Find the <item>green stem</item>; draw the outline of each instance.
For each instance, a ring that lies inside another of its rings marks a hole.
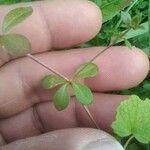
[[[134,137],[133,134],[126,142],[124,146],[124,150],[126,150],[129,144]]]

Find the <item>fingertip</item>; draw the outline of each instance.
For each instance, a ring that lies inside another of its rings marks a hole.
[[[148,73],[149,69],[149,62],[148,58],[144,52],[138,48],[134,48],[130,50],[129,48],[125,47],[120,47],[120,51],[119,48],[114,55],[116,55],[116,58],[121,65],[120,64],[120,72],[119,69],[118,67],[118,72],[122,73],[122,76],[120,76],[120,80],[122,84],[122,88],[121,86],[120,89],[125,89],[134,87],[141,83],[144,80]],[[117,56],[117,52],[119,54],[120,56]],[[121,66],[122,64],[122,68]],[[124,83],[123,81],[124,79]],[[117,72],[117,69],[116,70]]]
[[[101,9],[93,2],[92,1],[88,1],[91,7],[91,12],[92,12],[94,13],[90,15],[94,16],[92,17],[93,19],[93,23],[92,21],[93,25],[94,27],[95,25],[95,31],[93,31],[93,36],[90,38],[92,38],[98,33],[99,33],[100,30],[102,26],[102,19],[103,21]]]
[[[149,71],[149,60],[147,56],[143,51],[138,48],[134,48],[132,52],[132,58],[130,64],[129,62],[129,67],[131,79],[133,79],[131,83],[131,87],[135,86],[139,84],[144,80],[147,75]]]
[[[50,12],[54,12],[52,7],[52,10],[44,9],[45,11],[46,16],[49,16],[49,18],[47,17],[51,32],[52,48],[60,48],[71,47],[71,46],[80,44],[88,41],[92,39],[99,31],[101,27],[102,23],[102,17],[100,9],[93,3],[89,1],[83,0],[84,1],[78,0],[75,1],[71,0],[60,0],[62,1],[57,1],[52,5],[56,5],[56,9],[59,9],[55,14],[50,16]],[[62,11],[59,7],[60,2],[62,6]],[[53,18],[59,16],[59,18],[54,20]],[[55,21],[52,23],[51,19]],[[61,15],[63,19],[60,18]]]
[[[100,75],[94,78],[95,79],[90,79],[86,80],[86,84],[87,84],[95,91],[106,91],[119,90],[128,89],[138,85],[140,83],[144,80],[148,73],[149,69],[149,59],[143,51],[137,48],[133,48],[131,51],[129,48],[120,46],[114,46],[116,47],[112,47],[100,56],[96,61],[96,62],[100,67]]]
[[[5,150],[16,150],[21,149],[28,150],[35,149],[35,148],[39,150],[44,149],[60,150],[60,149],[65,150],[80,150],[100,150],[98,149],[105,150],[109,150],[107,149],[116,150],[123,150],[122,146],[117,141],[117,140],[110,135],[103,131],[94,129],[86,128],[72,128],[74,129],[69,129],[59,130],[51,132],[46,133],[39,136],[32,137],[16,141],[9,144],[5,146],[4,147]]]

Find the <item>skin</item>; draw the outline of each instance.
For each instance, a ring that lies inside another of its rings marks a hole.
[[[0,130],[1,136],[0,141],[2,150],[10,150],[25,149],[46,150],[50,148],[53,150],[85,150],[95,150],[104,146],[106,150],[110,148],[113,149],[113,144],[117,142],[109,135],[101,131],[94,129],[94,126],[81,106],[72,98],[71,104],[66,110],[59,112],[55,109],[52,103],[52,96],[54,91],[46,91],[41,88],[40,82],[43,77],[50,73],[46,69],[26,57],[10,60],[5,52],[0,54],[0,108]],[[23,23],[14,28],[11,32],[21,33],[30,39],[33,49],[32,53],[38,58],[43,61],[52,68],[69,77],[73,74],[74,70],[81,64],[86,62],[104,48],[100,47],[96,47],[84,49],[70,49],[74,46],[92,39],[99,31],[102,23],[102,16],[100,11],[97,6],[90,2],[85,0],[53,0],[51,1],[47,1],[13,5],[11,6],[0,6],[0,30],[1,28],[3,18],[8,11],[16,7],[31,5],[34,10],[33,15],[31,16]],[[115,117],[115,110],[122,100],[126,100],[127,96],[104,94],[103,93],[109,91],[127,89],[138,85],[147,75],[149,68],[149,61],[145,54],[140,50],[136,48],[130,50],[125,47],[112,47],[100,56],[95,62],[100,68],[100,74],[91,79],[86,79],[85,83],[91,88],[94,93],[95,102],[89,109],[102,130],[111,132],[111,124]],[[118,148],[118,144],[114,144],[114,150]],[[92,127],[90,128],[75,128],[77,127]],[[57,49],[63,49],[60,51],[53,51]],[[106,142],[102,141],[106,138]],[[99,141],[97,145],[96,141]],[[91,144],[95,146],[88,145]]]

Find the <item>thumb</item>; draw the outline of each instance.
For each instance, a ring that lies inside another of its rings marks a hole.
[[[19,149],[26,150],[51,150],[123,150],[122,146],[111,136],[108,134],[102,131],[94,129],[84,128],[77,128],[73,129],[69,129],[59,130],[47,133],[40,136],[37,136],[21,140],[11,143],[5,146],[3,146],[3,150],[21,150]]]

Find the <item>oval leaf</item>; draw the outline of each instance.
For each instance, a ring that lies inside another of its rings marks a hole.
[[[42,79],[42,87],[45,89],[50,89],[55,87],[61,84],[66,83],[66,80],[61,77],[60,76],[51,74],[52,75],[48,75]]]
[[[128,27],[130,25],[132,18],[131,20],[131,15],[127,12],[123,12],[122,10],[121,14],[121,18],[124,24],[126,24]]]
[[[70,101],[70,97],[67,90],[67,85],[69,84],[66,84],[63,86],[57,91],[56,92],[53,98],[53,102],[56,109],[60,111],[65,109],[66,107],[67,109],[67,105],[68,106]]]
[[[16,57],[23,56],[31,52],[31,45],[29,41],[25,36],[17,34],[8,34],[6,35],[0,36],[0,44],[3,49],[6,50],[6,51],[10,57],[14,58]]]
[[[19,7],[21,8],[17,8],[15,9],[10,11],[4,18],[3,24],[2,27],[3,33],[7,33],[11,28],[15,26],[19,23],[26,19],[27,17],[31,15],[33,11],[32,7]]]
[[[96,64],[92,63],[85,63],[83,64],[79,67],[75,73],[75,77],[78,78],[83,78],[92,77],[98,74],[99,70],[98,66]]]
[[[93,95],[91,91],[87,86],[77,83],[72,83],[73,91],[74,89],[75,95],[76,97],[79,102],[85,105],[90,105],[93,101]]]

